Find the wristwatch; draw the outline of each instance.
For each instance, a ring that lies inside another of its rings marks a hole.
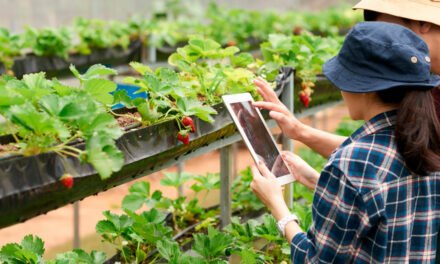
[[[287,224],[292,221],[296,221],[299,225],[299,221],[298,218],[295,214],[291,214],[284,217],[277,222],[277,226],[280,233],[284,236],[285,236],[285,229]]]

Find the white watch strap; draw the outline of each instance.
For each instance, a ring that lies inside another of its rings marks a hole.
[[[284,237],[285,235],[285,229],[287,224],[292,221],[297,221],[295,222],[299,223],[298,217],[294,214],[289,214],[278,221],[277,224],[279,231]]]

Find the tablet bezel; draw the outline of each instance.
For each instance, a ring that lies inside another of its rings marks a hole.
[[[256,164],[258,161],[258,157],[244,130],[234,112],[231,106],[232,103],[237,103],[251,101],[252,104],[254,101],[250,93],[244,93],[238,94],[226,95],[222,96],[223,101],[229,113],[244,141],[250,152],[252,157]],[[284,159],[282,159],[284,164],[290,173],[290,174],[277,177],[276,176],[276,180],[278,184],[283,185],[293,182],[295,180],[291,171]],[[258,108],[256,108],[256,111],[267,132],[269,134],[273,144],[275,145],[279,155],[281,154],[279,149],[265,121]]]

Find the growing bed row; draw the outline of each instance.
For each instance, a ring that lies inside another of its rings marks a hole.
[[[220,8],[214,4],[210,4],[206,11],[206,15],[198,18],[191,16],[179,16],[174,20],[149,19],[134,17],[126,22],[78,18],[72,26],[56,29],[52,28],[36,29],[29,27],[21,34],[14,34],[0,27],[0,63],[5,67],[0,67],[0,72],[13,72],[17,76],[21,76],[27,73],[46,71],[51,76],[67,73],[68,65],[72,63],[78,67],[85,67],[98,63],[112,65],[126,64],[131,61],[140,60],[143,47],[148,41],[148,45],[157,47],[163,51],[168,51],[171,46],[171,52],[175,52],[175,47],[187,42],[190,35],[201,35],[215,40],[224,46],[237,46],[243,50],[254,49],[272,33],[289,34],[300,34],[305,31],[321,32],[327,35],[337,35],[340,28],[349,28],[360,19],[359,14],[347,9],[329,9],[318,13],[294,12],[251,11],[239,9],[228,10]]]

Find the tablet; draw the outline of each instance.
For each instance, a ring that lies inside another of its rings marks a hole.
[[[249,150],[256,164],[260,159],[265,163],[267,167],[276,177],[278,184],[283,185],[292,182],[294,178],[288,167],[280,154],[280,152],[258,108],[254,107],[252,104],[254,101],[252,97],[249,93],[245,93],[241,94],[228,95],[222,96],[224,104],[225,104],[237,128]]]

